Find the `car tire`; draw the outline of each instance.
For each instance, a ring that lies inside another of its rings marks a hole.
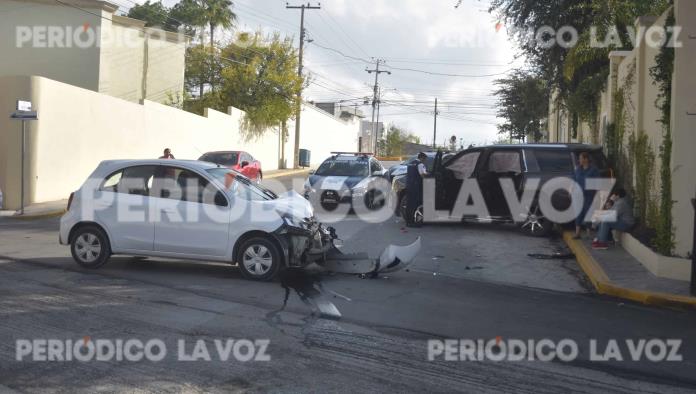
[[[72,256],[76,263],[82,267],[93,269],[98,268],[107,263],[110,257],[111,253],[110,243],[108,237],[100,227],[92,225],[87,225],[77,229],[73,236],[70,248]]]
[[[236,260],[243,278],[260,281],[268,281],[273,279],[283,266],[282,255],[275,244],[266,237],[256,236],[246,240],[240,245],[238,255]]]
[[[532,212],[524,222],[520,226],[521,231],[528,235],[535,237],[545,237],[549,235],[553,229],[553,223],[541,213],[541,211],[538,205],[529,212]]]

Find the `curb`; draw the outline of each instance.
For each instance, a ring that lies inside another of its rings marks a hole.
[[[304,169],[290,170],[286,171],[282,171],[277,173],[273,173],[268,175],[264,175],[262,179],[271,179],[286,176],[299,174],[304,173],[310,172],[310,168],[306,168]]]
[[[48,218],[58,217],[63,215],[66,211],[64,208],[59,210],[42,213],[31,215],[23,215],[5,216],[10,219],[21,220],[36,220]]]
[[[613,283],[597,261],[591,255],[589,251],[583,243],[574,239],[570,231],[563,232],[563,239],[574,254],[579,264],[599,294],[607,295],[642,303],[648,305],[652,305],[670,307],[681,307],[696,308],[696,297],[683,296],[679,295],[621,287]]]

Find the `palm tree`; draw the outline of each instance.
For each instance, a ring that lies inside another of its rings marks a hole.
[[[214,47],[214,32],[216,27],[220,26],[226,29],[231,28],[236,20],[236,15],[231,8],[233,4],[231,0],[200,0],[204,9],[204,18],[210,29],[210,43],[211,47]]]
[[[232,27],[237,18],[235,13],[231,9],[234,3],[230,0],[182,0],[173,7],[172,12],[172,17],[183,23],[188,34],[192,34],[196,26],[201,28],[201,35],[206,25],[210,30],[210,45],[214,48],[214,32],[216,28],[220,26],[226,29]]]

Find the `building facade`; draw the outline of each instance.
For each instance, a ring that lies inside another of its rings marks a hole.
[[[145,99],[162,103],[183,96],[184,82],[186,36],[145,27],[145,22],[117,15],[118,5],[109,1],[87,0],[63,0],[59,2],[47,0],[0,0],[0,50],[3,56],[0,66],[0,76],[40,76],[130,101],[136,102]]]
[[[601,96],[597,131],[584,122],[578,125],[577,133],[573,133],[569,113],[556,104],[556,94],[552,95],[548,120],[549,142],[578,142],[603,144],[608,155],[614,154],[620,171],[634,189],[644,188],[648,205],[659,206],[662,183],[669,180],[673,203],[671,212],[674,242],[673,255],[687,257],[691,255],[693,245],[694,209],[690,200],[696,196],[696,154],[696,79],[693,72],[696,61],[696,2],[688,0],[675,0],[674,7],[659,16],[648,16],[637,18],[635,27],[646,32],[634,49],[629,51],[614,51],[609,54],[610,70],[605,89]],[[651,73],[661,48],[648,42],[651,29],[658,31],[667,29],[667,19],[672,11],[679,34],[668,37],[675,47],[672,87],[670,125],[668,131],[660,121],[662,114],[658,106],[660,90]],[[664,148],[666,130],[670,133],[671,139],[669,170],[670,177],[666,179],[662,174],[661,152]]]

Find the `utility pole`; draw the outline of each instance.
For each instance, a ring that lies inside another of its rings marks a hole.
[[[437,125],[437,117],[439,113],[437,108],[438,106],[438,100],[439,99],[435,98],[434,113],[434,121],[433,140],[433,149],[437,148],[436,147]]]
[[[378,139],[380,130],[379,127],[380,112],[381,94],[381,87],[378,87],[377,103],[376,114],[375,126],[377,131],[375,134],[375,136],[377,140],[375,147],[374,156],[378,156],[379,152],[378,151]]]
[[[378,80],[379,74],[384,73],[391,75],[391,71],[381,70],[379,69],[380,65],[384,63],[384,60],[380,59],[374,59],[376,64],[375,69],[365,69],[369,73],[375,73],[375,78],[373,90],[372,109],[372,119],[371,123],[372,129],[372,139],[371,143],[373,148],[373,153],[376,154],[377,152],[377,136],[375,120],[375,113],[378,101]]]
[[[306,9],[320,9],[321,5],[320,2],[317,6],[313,6],[308,1],[307,5],[303,4],[299,6],[292,6],[286,3],[286,9],[301,9],[300,35],[299,52],[298,58],[299,62],[298,67],[298,76],[302,78],[303,66],[303,50],[305,38],[304,17]],[[294,160],[294,168],[299,168],[299,154],[300,132],[300,120],[302,105],[302,93],[300,89],[298,93],[295,126]]]

